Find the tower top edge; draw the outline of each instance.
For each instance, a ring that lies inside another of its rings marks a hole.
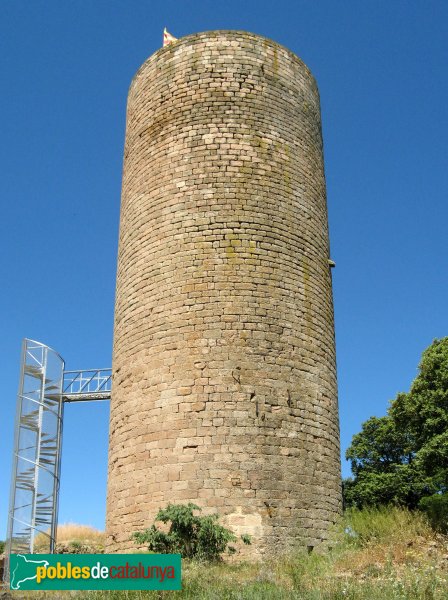
[[[145,67],[161,58],[170,56],[177,50],[184,46],[190,46],[202,42],[220,40],[229,40],[233,41],[242,40],[248,41],[261,42],[272,48],[280,50],[288,55],[294,61],[300,64],[317,87],[317,83],[313,74],[310,69],[298,55],[285,46],[265,36],[247,31],[243,30],[234,30],[220,29],[218,30],[210,30],[189,34],[179,38],[175,41],[157,50],[146,59],[138,69],[131,80],[130,87],[141,73]]]

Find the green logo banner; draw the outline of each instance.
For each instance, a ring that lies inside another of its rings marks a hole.
[[[10,554],[10,590],[181,590],[181,555],[174,554]]]

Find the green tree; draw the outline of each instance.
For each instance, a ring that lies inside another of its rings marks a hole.
[[[140,544],[146,544],[150,551],[158,553],[179,553],[184,558],[190,558],[207,561],[219,561],[224,552],[234,553],[236,549],[228,544],[237,541],[237,537],[228,529],[218,523],[219,516],[216,514],[205,516],[194,515],[194,511],[201,511],[200,507],[190,503],[186,505],[174,505],[170,504],[164,509],[159,510],[154,523],[151,527],[142,532],[133,533],[133,539]],[[165,524],[170,523],[168,531],[161,530],[155,525],[159,521]],[[241,539],[245,544],[250,544],[250,537],[242,534]]]
[[[350,461],[354,477],[344,481],[344,498],[346,506],[363,506],[393,503],[415,508],[423,497],[439,492],[444,492],[448,487],[448,337],[435,341],[423,354],[419,367],[419,373],[408,393],[400,393],[392,403],[385,417],[372,417],[362,425],[362,431],[354,436],[346,454]]]
[[[346,453],[346,458],[351,461],[352,473],[357,476],[363,473],[389,473],[394,472],[396,465],[411,462],[413,456],[406,454],[408,447],[406,432],[397,428],[393,419],[389,416],[379,417],[372,417],[362,425],[362,431],[354,436],[351,444]]]
[[[436,341],[424,352],[419,367],[419,374],[413,383],[409,394],[400,394],[393,403],[389,411],[398,428],[406,429],[414,443],[415,460],[426,475],[432,478],[435,485],[443,491],[448,487],[448,337]]]

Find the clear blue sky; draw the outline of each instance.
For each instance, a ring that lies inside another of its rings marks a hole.
[[[0,540],[5,534],[21,338],[26,336],[47,343],[63,354],[70,369],[110,366],[111,360],[115,272],[127,87],[136,70],[147,57],[160,47],[164,25],[176,36],[212,29],[242,29],[268,36],[294,51],[307,63],[318,80],[321,96],[332,256],[335,261],[334,284],[342,451],[369,415],[383,415],[398,391],[409,389],[422,351],[434,339],[448,334],[447,239],[448,141],[448,2],[431,0],[322,1],[278,0],[182,1],[104,0],[3,0],[0,4],[0,103],[1,295]],[[105,403],[68,406],[65,420],[60,522],[74,521],[104,527],[108,407]],[[348,465],[343,461],[344,475],[349,475]]]

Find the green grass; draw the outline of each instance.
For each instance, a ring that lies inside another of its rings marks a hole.
[[[183,561],[183,591],[177,592],[70,592],[11,594],[15,600],[23,598],[35,599],[118,600],[174,599],[199,600],[337,600],[448,600],[448,538],[433,532],[422,514],[395,508],[386,508],[377,510],[349,511],[334,530],[329,548],[311,554],[301,553],[255,564],[221,564],[207,565]]]

